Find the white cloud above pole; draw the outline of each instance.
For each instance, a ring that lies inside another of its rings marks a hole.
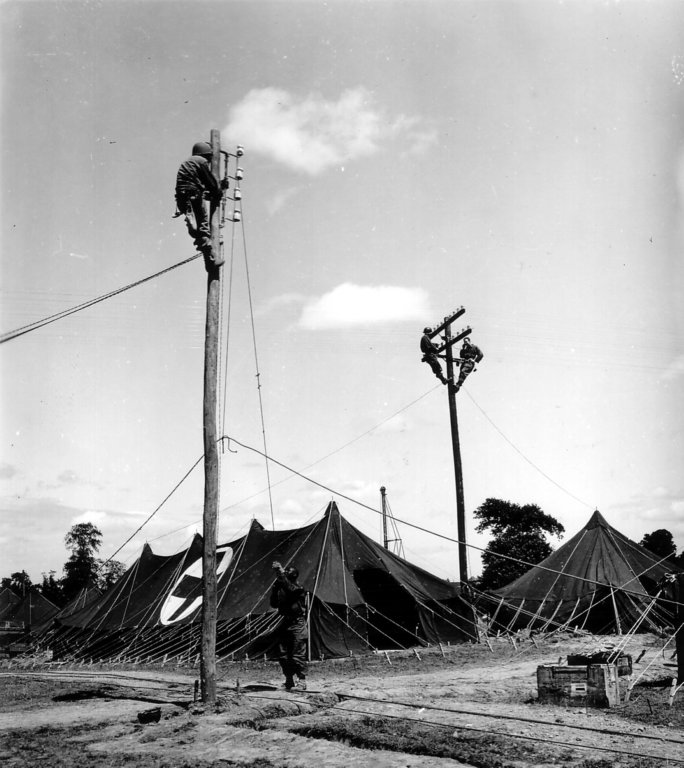
[[[230,112],[229,121],[223,132],[226,141],[245,142],[248,136],[249,151],[263,154],[296,171],[315,176],[330,168],[342,165],[346,162],[376,154],[391,139],[401,139],[404,145],[404,152],[423,152],[435,139],[435,134],[420,117],[403,115],[389,116],[375,104],[372,94],[362,87],[344,90],[337,100],[328,100],[312,94],[300,98],[283,89],[273,88],[252,89]]]
[[[427,292],[423,289],[392,286],[362,286],[345,282],[318,298],[309,300],[304,306],[298,323],[299,327],[309,330],[331,329],[391,322],[411,321],[418,320],[430,314]]]

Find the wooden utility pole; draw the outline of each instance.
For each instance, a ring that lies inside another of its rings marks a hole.
[[[217,398],[220,283],[220,268],[207,261],[207,286],[205,343],[203,421],[204,429],[205,485],[203,523],[203,552],[202,567],[203,585],[201,659],[201,697],[205,704],[214,705],[216,701],[216,639],[217,593],[216,557],[218,503],[219,499],[219,459],[217,441]],[[219,219],[220,205],[211,202],[210,223],[211,227],[212,249],[216,259],[220,253],[220,232]],[[220,132],[212,128],[211,133],[212,161],[211,169],[218,182],[220,176]]]
[[[433,338],[443,331],[445,340],[439,348],[440,353],[446,352],[446,371],[449,382],[447,386],[448,394],[456,489],[456,500],[459,564],[459,581],[464,585],[468,583],[467,553],[463,477],[458,426],[458,420],[456,402],[456,392],[454,384],[454,375],[455,371],[453,353],[453,346],[468,335],[472,331],[469,327],[458,333],[454,338],[451,334],[451,323],[465,312],[465,308],[461,307],[444,319],[443,323],[430,334]]]
[[[387,528],[387,523],[386,500],[386,489],[383,485],[380,489],[381,497],[382,511],[383,533],[383,543],[385,549],[389,549],[388,543]]]
[[[449,344],[446,348],[446,369],[449,382],[447,386],[448,394],[455,477],[456,495],[459,562],[459,578],[462,585],[468,584],[467,552],[465,522],[465,509],[462,464],[461,457],[456,398],[456,393],[454,382],[453,345]],[[451,327],[447,325],[445,332],[447,345],[451,338]]]

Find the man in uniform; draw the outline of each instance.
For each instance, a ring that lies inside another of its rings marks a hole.
[[[270,594],[270,605],[278,611],[281,621],[276,631],[278,642],[279,660],[285,679],[284,688],[289,691],[293,689],[306,690],[307,654],[307,637],[306,598],[305,591],[298,582],[298,569],[290,565],[286,569],[278,562],[274,562],[272,566],[277,575]],[[294,677],[299,678],[296,684]]]
[[[422,361],[429,364],[436,377],[444,384],[448,384],[448,380],[444,377],[439,359],[438,348],[431,340],[432,328],[426,327],[420,342],[420,349],[423,354]]]
[[[212,148],[207,142],[197,142],[192,149],[192,155],[180,165],[177,175],[175,191],[177,210],[176,217],[184,214],[188,231],[198,249],[204,256],[207,269],[212,265],[219,268],[224,262],[223,258],[212,250],[210,219],[205,206],[205,199],[209,200],[212,206],[220,204],[223,193],[223,183],[218,182],[211,170]]]
[[[455,385],[455,391],[458,392],[461,386],[467,377],[475,369],[475,364],[480,362],[483,358],[483,352],[466,337],[463,341],[462,347],[460,351],[460,361],[456,364],[460,364],[460,372],[458,380]]]

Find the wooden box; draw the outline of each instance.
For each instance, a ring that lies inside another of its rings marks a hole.
[[[540,703],[557,704],[574,707],[611,707],[619,704],[618,671],[616,665],[598,664],[589,665],[542,665],[537,668],[538,699]]]

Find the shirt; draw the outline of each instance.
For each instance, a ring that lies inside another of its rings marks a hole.
[[[460,354],[462,359],[473,359],[477,362],[480,362],[483,358],[483,353],[476,345],[472,344],[467,345],[465,344],[462,346]]]
[[[203,156],[193,155],[181,164],[177,173],[176,188],[176,196],[187,196],[209,192],[210,197],[216,201],[220,200],[222,195],[220,185],[211,171],[209,162]]]
[[[435,345],[427,334],[424,334],[421,339],[420,346],[421,352],[426,355],[438,353],[438,347]]]
[[[292,582],[286,575],[279,575],[271,590],[270,599],[270,603],[271,607],[276,608],[279,614],[284,617],[287,623],[293,623],[303,618],[306,613],[306,607],[305,590],[296,582]]]

